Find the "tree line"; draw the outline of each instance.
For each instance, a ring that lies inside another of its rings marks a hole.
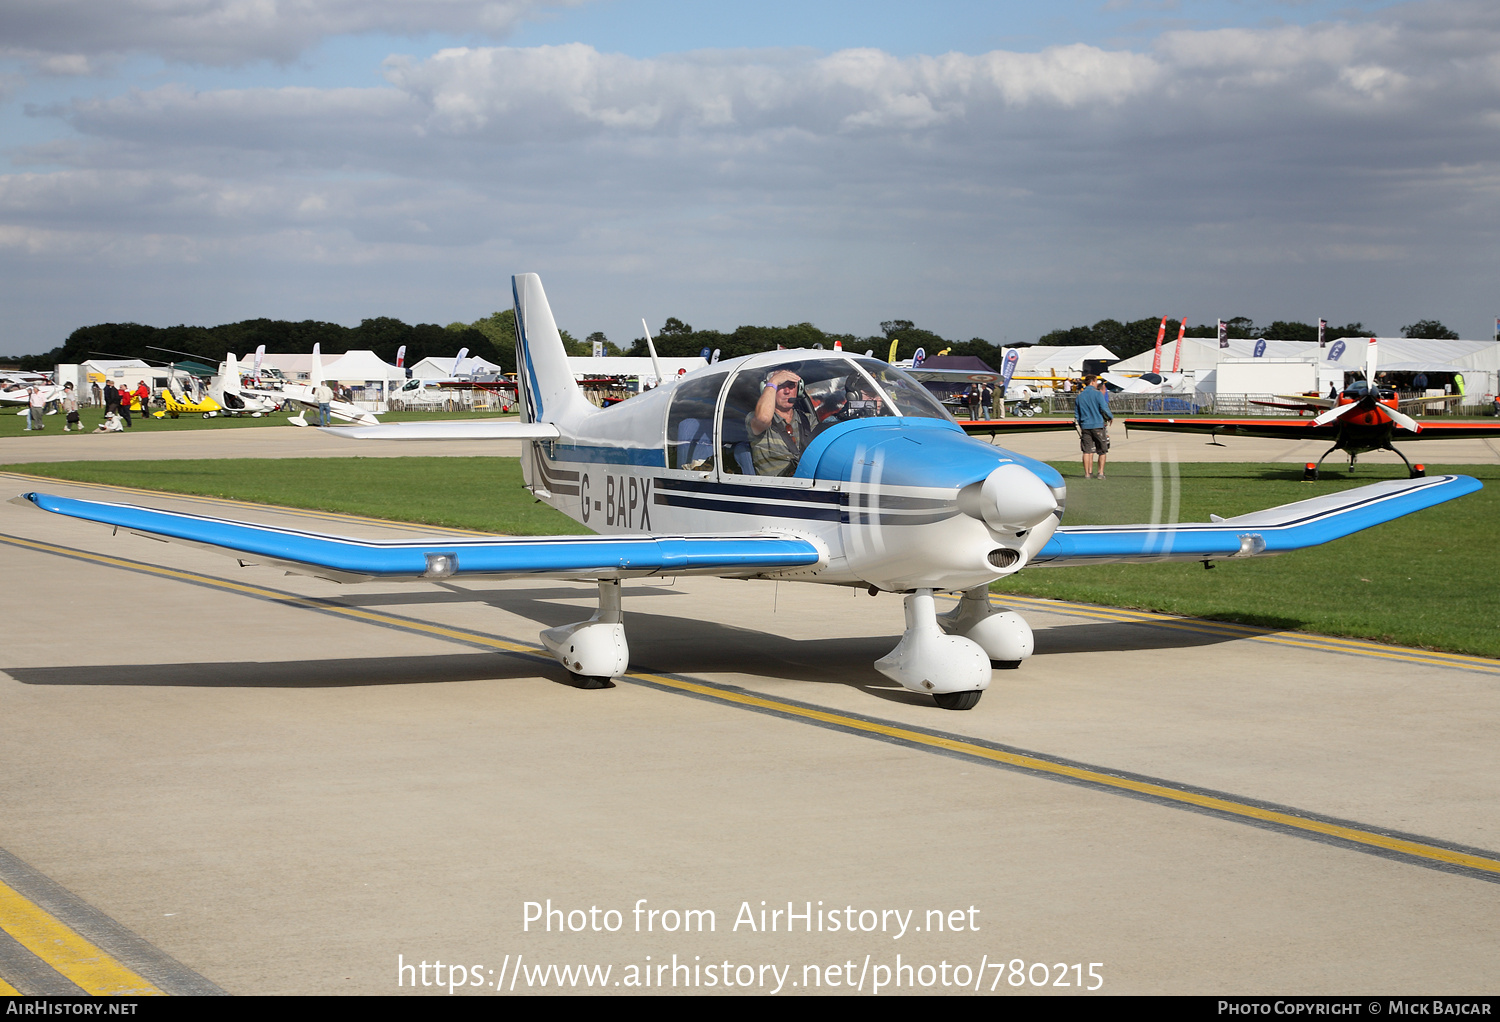
[[[262,345],[276,353],[310,353],[315,342],[331,355],[357,349],[370,349],[388,363],[394,363],[398,349],[405,345],[407,367],[429,356],[451,357],[462,347],[511,373],[515,371],[513,310],[506,309],[470,323],[409,325],[390,316],[365,319],[356,327],[311,320],[297,322],[257,319],[213,327],[180,326],[160,328],[131,323],[81,326],[54,350],[17,359],[20,368],[48,372],[58,363],[80,363],[91,358],[136,358],[158,363],[190,358],[215,366],[231,351],[243,358]],[[977,336],[966,341],[946,339],[905,319],[881,321],[879,335],[830,334],[807,322],[780,327],[742,325],[732,331],[698,330],[675,317],[669,317],[653,340],[659,356],[694,357],[706,348],[726,359],[778,348],[833,348],[836,341],[853,354],[869,350],[883,360],[896,340],[896,360],[910,359],[919,347],[929,355],[977,356],[997,367],[1001,348]],[[1153,348],[1160,323],[1159,317],[1125,322],[1107,318],[1092,325],[1051,331],[1035,342],[1040,345],[1102,345],[1123,359]],[[1226,320],[1230,338],[1316,341],[1317,325],[1281,320],[1259,328],[1247,317]],[[570,356],[591,356],[594,342],[602,342],[606,355],[648,355],[645,337],[636,338],[626,350],[596,331],[580,341],[563,329],[560,333]],[[1458,335],[1436,320],[1422,320],[1402,328],[1403,337],[1457,340]],[[1326,339],[1372,334],[1361,322],[1328,327]],[[1217,323],[1188,326],[1186,337],[1217,337]],[[1168,319],[1166,341],[1175,340],[1180,321]]]

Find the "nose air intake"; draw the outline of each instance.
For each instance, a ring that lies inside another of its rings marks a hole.
[[[1057,500],[1052,491],[1039,477],[1023,466],[1012,463],[998,466],[985,478],[975,501],[963,502],[965,512],[984,521],[997,532],[1019,533],[1032,529],[1046,520],[1057,508]]]

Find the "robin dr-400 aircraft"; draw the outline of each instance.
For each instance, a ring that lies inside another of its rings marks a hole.
[[[626,673],[629,660],[620,593],[625,578],[702,574],[737,578],[800,580],[905,594],[905,632],[894,650],[874,664],[882,674],[950,709],[970,709],[991,681],[992,667],[1016,667],[1033,652],[1033,632],[1018,614],[991,605],[988,585],[1028,566],[1254,557],[1318,544],[1477,490],[1476,479],[1452,476],[1385,482],[1207,524],[1063,527],[1064,481],[1055,469],[969,437],[921,386],[884,361],[833,351],[773,351],[710,365],[608,409],[595,408],[574,383],[561,338],[537,275],[513,277],[522,421],[384,425],[340,431],[354,438],[521,439],[524,478],[535,495],[601,535],[374,542],[35,493],[19,498],[46,510],[161,538],[220,548],[245,564],[263,564],[341,582],[551,577],[598,582],[598,609],[589,620],[543,631],[546,649],[586,687]],[[937,614],[936,593],[963,594],[951,613]]]

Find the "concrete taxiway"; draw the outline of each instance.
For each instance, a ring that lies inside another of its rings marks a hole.
[[[588,616],[592,587],[551,582],[337,586],[0,503],[0,545],[8,571],[0,677],[0,785],[7,811],[0,865],[0,919],[35,904],[168,992],[359,993],[523,993],[564,982],[539,966],[610,967],[603,990],[682,990],[821,991],[926,990],[1020,992],[1075,992],[1101,975],[1104,993],[1487,993],[1500,977],[1499,662],[1039,601],[1014,603],[1038,630],[1038,654],[1016,672],[1000,672],[976,710],[951,714],[889,683],[871,668],[901,633],[901,600],[806,585],[678,579],[626,586],[633,675],[610,690],[579,691],[537,647],[538,629]],[[399,526],[193,499],[130,496],[139,502],[358,535],[400,535]],[[0,980],[26,993],[65,974],[19,939],[0,946]],[[48,491],[110,500],[111,488],[48,482]],[[712,910],[713,932],[682,931],[687,910]],[[4,491],[38,488],[34,480],[0,475]]]

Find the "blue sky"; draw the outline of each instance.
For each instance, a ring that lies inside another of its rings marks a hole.
[[[46,350],[80,324],[109,321],[216,323],[258,316],[352,322],[380,314],[427,322],[471,321],[505,304],[510,272],[541,271],[564,327],[628,342],[641,315],[714,327],[810,320],[826,329],[870,334],[883,318],[910,318],[949,337],[1026,340],[1055,327],[1154,315],[1357,320],[1388,334],[1419,318],[1440,318],[1468,337],[1487,336],[1492,322],[1500,97],[1500,12],[1477,0],[1429,0],[1403,4],[1205,0],[1094,3],[844,2],[725,5],[644,0],[327,0],[283,7],[244,0],[12,0],[0,23],[0,291],[9,314],[0,354]]]

